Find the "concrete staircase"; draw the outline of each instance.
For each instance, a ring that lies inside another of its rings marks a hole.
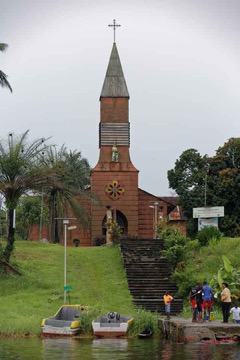
[[[125,269],[128,281],[129,288],[134,300],[135,305],[142,307],[147,310],[154,312],[155,311],[164,314],[165,311],[163,299],[166,290],[168,290],[174,297],[171,307],[171,314],[174,315],[182,311],[182,300],[177,297],[177,288],[175,283],[170,278],[172,270],[171,265],[166,258],[162,257],[163,241],[158,239],[122,239],[120,245]]]

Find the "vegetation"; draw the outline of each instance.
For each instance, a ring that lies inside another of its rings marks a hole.
[[[22,273],[21,277],[1,274],[0,278],[1,298],[1,306],[0,319],[2,335],[24,335],[28,334],[37,335],[41,333],[41,322],[43,318],[53,316],[63,303],[63,278],[64,248],[58,244],[22,241],[17,240],[15,244],[14,257],[15,265]],[[134,308],[127,284],[125,272],[122,265],[121,254],[118,245],[86,248],[67,247],[67,284],[73,287],[70,295],[71,303],[89,305],[89,313],[82,325],[84,335],[92,335],[91,321],[100,314],[104,314],[110,311],[115,311],[121,314],[133,315],[134,321],[128,336],[134,336],[147,326],[151,326],[157,330],[157,321],[158,315]]]
[[[7,87],[12,93],[12,90],[11,86],[8,81],[7,79],[7,75],[2,71],[0,69],[0,86],[3,87]],[[2,52],[6,50],[8,46],[8,45],[4,43],[0,43],[0,51],[2,51]]]
[[[210,283],[218,294],[218,299],[214,304],[218,304],[220,299],[219,295],[221,290],[220,286],[222,281],[225,281],[229,283],[229,287],[232,292],[237,294],[236,289],[239,289],[239,274],[238,270],[239,266],[240,246],[240,238],[222,238],[219,240],[212,238],[207,246],[201,246],[197,240],[192,241],[192,248],[188,252],[185,261],[178,264],[173,275],[174,280],[176,280],[179,288],[179,295],[188,302],[188,295],[191,288],[198,282],[202,283],[205,280]],[[240,292],[237,296],[238,300],[240,300]]]
[[[240,138],[230,138],[223,146],[218,148],[214,157],[203,156],[195,149],[186,149],[175,163],[175,167],[168,171],[169,186],[176,191],[180,198],[179,205],[182,206],[188,218],[192,220],[192,210],[194,207],[211,206],[224,206],[225,212],[225,217],[221,219],[220,225],[220,229],[226,236],[235,237],[240,235],[240,207],[238,199],[239,195],[240,171]],[[197,230],[197,221],[190,221],[188,231],[189,236],[194,237]]]
[[[41,138],[31,142],[27,142],[28,130],[23,135],[16,137],[11,132],[6,141],[2,140],[0,142],[0,194],[4,197],[5,205],[8,211],[8,217],[9,219],[7,243],[2,254],[4,261],[9,262],[10,257],[13,250],[15,238],[15,210],[19,202],[20,198],[31,190],[38,190],[51,181],[50,175],[46,169],[40,166],[39,159],[40,154],[48,147],[45,142],[45,139]]]
[[[32,228],[34,224],[40,224],[40,226],[44,226],[48,224],[48,210],[46,206],[43,201],[43,196],[39,196],[24,196],[19,199],[18,205],[16,209],[16,235],[18,238],[28,240],[30,235],[29,233]]]
[[[111,225],[111,236],[113,244],[118,244],[120,240],[122,234],[121,229],[117,222],[115,221],[113,221]]]
[[[210,240],[215,239],[218,241],[221,237],[222,235],[218,228],[212,226],[206,227],[205,227],[197,233],[197,238],[201,246],[205,246],[209,244]]]
[[[176,267],[179,262],[183,262],[186,258],[189,250],[191,246],[191,242],[189,238],[185,237],[177,227],[173,226],[165,228],[164,224],[160,223],[158,229],[158,238],[163,239],[164,241],[164,250],[163,252],[166,257],[170,262],[172,264],[173,268],[177,268]]]
[[[90,167],[86,158],[82,158],[81,153],[77,151],[69,152],[65,146],[63,146],[58,150],[54,147],[48,148],[42,159],[42,165],[57,174],[59,182],[51,183],[45,190],[44,200],[48,207],[50,220],[49,221],[49,228],[50,240],[59,244],[62,231],[62,221],[55,219],[66,217],[71,217],[75,216],[79,223],[85,228],[87,228],[89,224],[89,215],[82,203],[78,201],[79,195],[82,199],[86,198],[89,200],[97,202],[95,198],[90,191],[86,191],[86,187],[90,185]]]
[[[6,140],[0,140],[0,187],[1,203],[3,200],[7,209],[8,221],[7,242],[1,253],[1,266],[5,266],[9,261],[14,248],[15,236],[15,211],[18,206],[17,223],[17,231],[21,238],[28,238],[29,231],[33,224],[39,224],[44,225],[47,216],[50,217],[49,225],[50,227],[51,240],[59,242],[62,229],[62,221],[57,221],[56,218],[71,217],[75,216],[77,220],[83,227],[87,228],[89,217],[84,206],[78,201],[80,196],[89,200],[97,202],[95,198],[90,191],[86,191],[86,187],[90,184],[90,168],[86,159],[81,157],[81,152],[69,152],[63,145],[58,152],[54,146],[47,145],[46,140],[42,138],[32,141],[28,141],[28,130],[18,137],[11,133]],[[44,203],[48,205],[48,215]]]

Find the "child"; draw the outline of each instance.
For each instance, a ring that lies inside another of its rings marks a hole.
[[[166,291],[164,296],[162,297],[164,298],[165,310],[167,318],[168,319],[170,319],[170,314],[171,302],[175,299],[168,293],[170,292]]]
[[[238,307],[237,303],[235,306],[230,309],[230,313],[234,314],[233,315],[233,321],[236,323],[240,323],[240,315],[239,317],[240,311],[240,307]]]

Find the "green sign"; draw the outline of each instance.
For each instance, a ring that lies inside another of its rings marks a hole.
[[[72,286],[64,286],[64,291],[68,291],[72,290]]]

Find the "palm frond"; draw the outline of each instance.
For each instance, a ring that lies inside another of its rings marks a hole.
[[[7,87],[12,93],[12,89],[10,84],[7,79],[7,75],[3,72],[0,69],[0,86],[3,87]]]
[[[8,46],[6,43],[0,43],[0,51],[2,51],[3,52],[4,50],[5,52]]]

